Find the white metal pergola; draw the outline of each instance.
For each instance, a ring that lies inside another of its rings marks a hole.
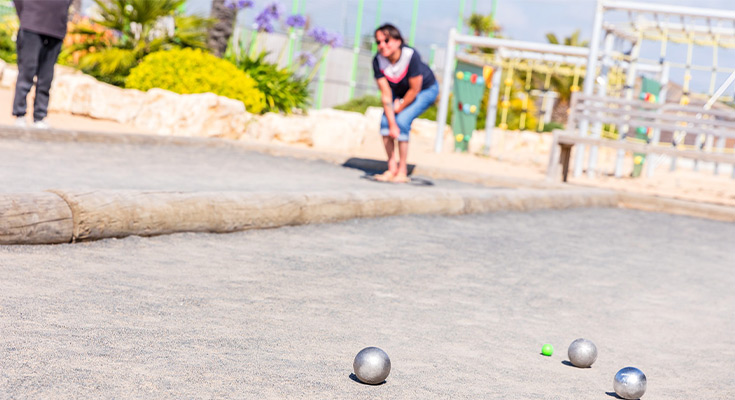
[[[435,152],[441,151],[457,47],[462,44],[497,49],[501,57],[562,62],[577,66],[584,59],[585,77],[582,90],[585,95],[607,95],[608,75],[612,65],[617,62],[626,73],[624,91],[626,99],[630,100],[634,97],[633,89],[638,74],[644,72],[655,72],[663,88],[658,100],[664,102],[666,98],[666,85],[669,81],[671,68],[685,69],[683,90],[688,102],[691,75],[691,71],[710,71],[709,93],[698,94],[708,100],[705,107],[711,107],[735,80],[735,67],[718,65],[718,49],[735,49],[735,11],[697,8],[616,0],[597,0],[590,47],[584,48],[461,35],[452,29],[449,34],[437,123]],[[487,115],[485,147],[489,152],[497,107],[502,66],[494,65],[496,72],[493,77]],[[667,60],[668,42],[688,44],[687,61],[683,64]],[[691,58],[693,46],[705,46],[714,48],[713,62],[703,65],[696,65]],[[660,42],[662,51],[653,58],[640,53],[643,41]],[[598,124],[591,127],[582,120],[579,129],[581,135],[601,136],[602,127]],[[580,176],[583,168],[584,146],[579,146],[576,151],[573,176]],[[594,175],[597,161],[597,149],[593,147],[589,152],[588,175]],[[627,22],[617,22],[608,16],[615,13],[628,15]],[[614,174],[621,177],[623,154],[619,154]],[[730,74],[725,82],[715,90],[720,72]],[[629,50],[615,49],[616,43],[629,43]],[[625,126],[621,128],[620,140],[624,139],[629,127]],[[711,137],[702,145],[711,147]],[[725,142],[719,141],[718,148]]]
[[[435,152],[440,153],[442,148],[449,103],[449,95],[452,85],[452,80],[456,55],[456,47],[463,44],[480,47],[496,49],[501,58],[519,58],[542,61],[555,62],[562,62],[574,65],[583,65],[586,61],[589,52],[588,48],[537,43],[458,34],[455,29],[450,29],[442,83],[437,120],[437,132],[435,140]],[[502,65],[494,65],[495,69],[492,82],[487,114],[485,144],[486,152],[490,148],[494,126],[499,94],[502,71]]]
[[[435,152],[441,152],[443,145],[443,135],[446,123],[455,60],[457,56],[456,49],[458,45],[467,45],[479,47],[496,49],[498,58],[502,60],[507,59],[519,59],[531,61],[538,61],[584,67],[589,65],[590,49],[581,47],[529,42],[458,34],[453,28],[449,34],[442,83],[437,120],[437,131],[435,139]],[[487,119],[485,126],[485,151],[489,152],[492,142],[492,137],[495,126],[500,87],[500,82],[503,69],[502,63],[495,63],[471,54],[463,54],[462,58],[467,59],[476,58],[478,63],[489,63],[495,68],[488,102]],[[654,63],[646,63],[637,66],[637,70],[660,74],[667,67]],[[624,70],[631,70],[631,64],[625,60],[622,64]]]
[[[686,69],[684,80],[684,91],[686,96],[689,89],[690,70],[698,68],[692,64],[692,49],[694,45],[714,47],[715,51],[713,62],[700,70],[712,71],[709,98],[706,107],[711,107],[735,79],[735,68],[719,67],[717,63],[717,48],[735,48],[735,11],[710,9],[614,0],[597,0],[586,70],[596,75],[600,61],[610,58],[614,52],[613,45],[616,38],[627,41],[632,45],[629,75],[634,68],[645,62],[639,53],[643,41],[661,42],[662,46],[658,61],[671,67],[673,63],[665,62],[668,41],[677,42],[686,42],[688,46],[687,62],[674,66]],[[600,75],[592,79],[585,79],[583,90],[584,95],[592,95],[595,90],[595,82],[599,83],[598,94],[604,95],[605,86],[601,83],[607,81],[606,68],[600,68]],[[584,147],[580,146],[576,151],[573,176],[582,175]],[[597,150],[594,146],[589,152],[588,175],[594,176],[597,160]],[[628,13],[629,21],[622,23],[616,23],[605,19],[612,12]],[[718,72],[730,73],[730,77],[715,92],[714,87]],[[623,152],[619,152],[615,172],[618,178],[621,174]],[[580,134],[587,135],[589,126],[583,120],[580,126]],[[594,138],[600,136],[600,127],[593,127],[591,134]],[[661,83],[665,85],[668,80],[668,71]],[[632,98],[632,90],[625,97]],[[665,94],[658,99],[665,102]],[[718,146],[725,145],[723,140]],[[649,164],[649,173],[653,164]]]

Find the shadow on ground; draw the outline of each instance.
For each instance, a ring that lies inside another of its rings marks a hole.
[[[351,158],[341,165],[344,167],[361,170],[366,173],[360,178],[380,183],[392,184],[389,182],[379,182],[374,179],[375,175],[381,174],[387,170],[387,162],[377,160],[361,158]],[[410,181],[408,184],[418,186],[434,186],[434,182],[427,178],[414,176],[412,175],[416,165],[408,164],[407,168]]]
[[[355,374],[354,373],[350,373],[349,378],[354,381],[360,384],[370,386],[379,386],[384,384],[388,381],[384,380],[383,382],[376,384],[373,385],[365,383],[359,380]]]
[[[372,159],[360,158],[354,158],[350,158],[342,164],[343,167],[348,168],[357,169],[363,171],[367,174],[371,174],[382,173],[387,170],[387,162]],[[415,164],[408,164],[407,167],[408,171],[408,175],[412,175],[415,168]]]

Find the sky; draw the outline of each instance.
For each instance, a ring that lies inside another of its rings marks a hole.
[[[514,39],[545,42],[545,33],[553,32],[559,35],[568,35],[580,28],[584,36],[590,36],[596,0],[497,0],[497,21],[503,28],[503,35]],[[448,30],[457,25],[461,0],[419,0],[419,20],[416,44],[426,45],[446,43]],[[358,0],[305,0],[305,12],[315,24],[342,33],[345,37],[345,43],[351,43],[354,36]],[[382,15],[381,22],[391,22],[397,25],[407,37],[410,30],[413,0],[383,0]],[[721,9],[735,9],[733,0],[645,0],[641,2]],[[374,29],[378,0],[365,0],[362,28],[363,33],[368,34]],[[470,14],[474,3],[479,13],[490,14],[491,0],[465,0],[465,12],[467,18]],[[189,0],[188,9],[193,12],[208,14],[212,0]],[[241,19],[246,23],[251,23],[257,11],[273,0],[255,0],[255,8],[246,11]],[[287,10],[291,9],[292,0],[280,0]]]

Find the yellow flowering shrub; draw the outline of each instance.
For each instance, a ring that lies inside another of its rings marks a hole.
[[[198,49],[186,48],[155,52],[146,56],[141,63],[132,69],[130,74],[125,81],[125,87],[146,91],[152,88],[160,88],[182,94],[189,94],[210,92],[226,97],[242,101],[245,105],[247,111],[251,113],[261,113],[265,108],[265,98],[263,93],[257,89],[256,82],[247,74],[228,61],[223,60]]]

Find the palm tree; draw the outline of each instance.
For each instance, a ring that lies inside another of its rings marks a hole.
[[[69,17],[70,20],[77,15],[81,15],[82,9],[81,11],[82,4],[82,0],[73,0],[71,4],[71,11],[73,12],[70,12]]]
[[[496,23],[492,14],[484,15],[476,13],[473,13],[467,21],[467,25],[472,29],[475,36],[486,36],[492,33],[495,37],[503,29],[498,25]],[[480,48],[476,46],[471,46],[471,52],[479,52],[480,50],[484,53],[489,54],[494,54],[494,49],[488,48]]]
[[[581,41],[580,38],[581,33],[580,30],[576,30],[571,36],[565,37],[563,41],[563,45],[569,46],[582,47],[587,47],[590,41]],[[547,33],[546,37],[549,43],[554,44],[561,44],[557,37],[554,33]]]
[[[210,17],[215,21],[208,33],[207,43],[213,54],[219,57],[223,55],[227,48],[228,43],[233,31],[237,13],[235,8],[226,7],[225,0],[213,0],[211,10]]]
[[[119,39],[112,41],[101,41],[99,32],[81,28],[70,33],[86,35],[88,39],[64,49],[66,55],[79,51],[88,52],[78,62],[82,70],[106,82],[121,86],[129,72],[147,54],[164,49],[179,47],[207,48],[205,40],[210,21],[202,17],[177,15],[176,11],[187,0],[94,0],[98,16],[93,22],[119,34]]]
[[[492,14],[484,15],[476,13],[473,13],[467,21],[468,26],[472,28],[475,36],[485,36],[491,33],[498,33],[501,29],[499,25],[497,25]]]

